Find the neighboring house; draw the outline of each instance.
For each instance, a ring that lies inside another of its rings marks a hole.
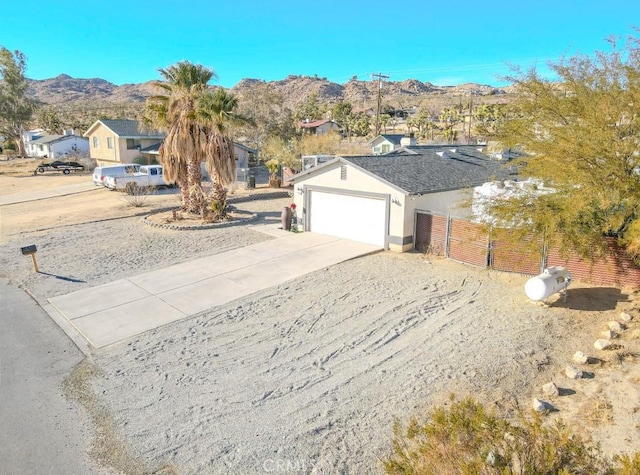
[[[29,145],[33,140],[37,140],[47,133],[43,129],[39,128],[38,129],[28,130],[22,132],[22,139],[25,149],[26,156],[30,156],[30,151],[31,147]]]
[[[461,214],[470,212],[462,207],[461,202],[471,197],[472,188],[498,177],[507,178],[509,172],[501,167],[504,162],[493,160],[471,147],[461,147],[454,152],[441,146],[415,153],[375,156],[339,157],[298,174],[290,179],[294,184],[294,200],[296,205],[299,229],[337,236],[378,245],[383,248],[403,252],[414,248],[415,222],[416,210],[423,210],[432,212]]]
[[[323,135],[328,133],[332,131],[339,132],[340,128],[337,123],[331,120],[327,119],[319,120],[311,121],[307,120],[300,122],[300,127],[304,133],[319,135]]]
[[[84,137],[88,137],[90,144],[90,156],[101,166],[106,166],[132,162],[141,155],[141,150],[162,142],[165,134],[154,130],[144,130],[139,122],[135,120],[98,120],[85,132]]]
[[[234,142],[234,152],[236,160],[236,167],[239,169],[245,169],[249,167],[249,163],[257,158],[257,151],[254,149],[240,143]]]
[[[372,148],[372,155],[380,155],[388,153],[398,149],[404,146],[412,145],[416,145],[416,140],[413,135],[397,134],[383,134],[376,137],[369,142]]]
[[[236,167],[240,182],[243,181],[245,177],[245,172],[249,167],[249,161],[255,159],[256,155],[256,150],[234,141],[234,152],[236,160]],[[159,149],[162,142],[162,141],[140,150],[140,155],[146,159],[146,163],[150,164],[154,161],[158,161]],[[204,178],[208,179],[209,177],[207,172],[203,165],[202,169]]]
[[[23,139],[27,156],[32,157],[46,157],[52,159],[59,159],[71,156],[89,156],[89,140],[83,137],[74,134],[74,130],[65,130],[63,135],[47,134],[42,128],[23,132]]]

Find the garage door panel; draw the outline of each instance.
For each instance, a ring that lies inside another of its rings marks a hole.
[[[310,231],[377,245],[384,247],[386,232],[386,215],[387,209],[386,200],[343,194],[312,191],[310,207]]]

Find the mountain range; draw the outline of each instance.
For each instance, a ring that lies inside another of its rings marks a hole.
[[[53,78],[41,80],[29,80],[28,96],[44,104],[65,108],[76,103],[103,103],[120,104],[143,103],[147,97],[157,92],[152,81],[136,84],[125,84],[118,86],[106,80],[98,78],[87,79],[73,78],[65,74]],[[341,101],[347,101],[358,107],[372,106],[376,100],[378,88],[378,82],[357,80],[356,76],[344,84],[329,81],[325,78],[291,75],[282,80],[266,82],[258,79],[244,79],[231,88],[231,92],[240,96],[253,88],[266,84],[283,99],[283,104],[293,109],[315,94],[319,102],[335,103]],[[383,86],[383,94],[386,101],[412,102],[421,97],[432,96],[453,97],[502,95],[508,93],[509,89],[471,83],[455,86],[438,86],[412,79],[401,81],[384,81]]]

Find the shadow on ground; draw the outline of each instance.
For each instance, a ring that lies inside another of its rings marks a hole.
[[[58,275],[40,271],[37,272],[40,274],[54,277],[57,279],[69,282],[76,283],[86,283],[86,281],[69,277],[63,276]]]
[[[628,302],[628,294],[623,293],[620,289],[611,287],[594,287],[592,288],[582,288],[568,289],[566,299],[561,298],[551,304],[552,307],[565,308],[574,310],[597,311],[603,311],[614,310],[619,302]]]

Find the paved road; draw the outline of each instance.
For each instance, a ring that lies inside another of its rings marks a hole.
[[[82,359],[83,355],[71,341],[37,304],[23,291],[11,285],[4,279],[0,279],[0,474],[92,474],[98,472],[88,459],[86,451],[92,435],[90,423],[83,409],[66,400],[61,390],[61,382]]]
[[[62,196],[94,190],[98,188],[93,184],[91,176],[87,176],[87,182],[79,183],[41,190],[30,191],[5,195],[0,195],[0,206],[45,199],[53,197]]]

